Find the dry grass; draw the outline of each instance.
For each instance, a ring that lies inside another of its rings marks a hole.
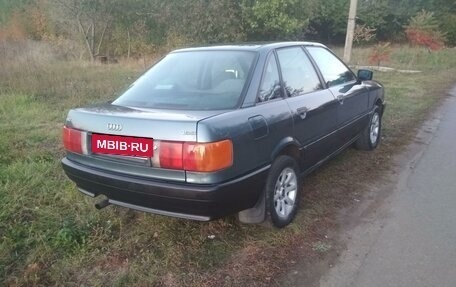
[[[303,206],[292,226],[280,231],[258,226],[241,225],[232,217],[208,223],[201,223],[156,216],[112,207],[99,211],[94,210],[92,200],[80,195],[74,186],[64,175],[58,163],[63,154],[60,142],[60,129],[69,108],[112,99],[142,71],[143,64],[95,65],[77,61],[65,61],[50,47],[34,43],[37,47],[23,49],[3,43],[0,48],[0,197],[0,285],[13,286],[57,285],[76,286],[261,286],[280,284],[273,279],[301,257],[317,260],[334,245],[323,236],[336,225],[333,215],[334,211],[347,205],[388,167],[389,157],[409,139],[410,135],[429,110],[443,95],[442,91],[454,80],[456,54],[454,50],[442,51],[429,56],[421,51],[398,47],[393,51],[394,67],[424,69],[422,74],[375,73],[375,77],[385,84],[388,104],[383,145],[372,154],[349,150],[305,180]]]
[[[427,73],[427,71],[441,71],[454,68],[454,57],[456,48],[445,48],[439,51],[432,52],[430,53],[427,49],[418,47],[411,47],[407,45],[392,45],[391,48],[390,60],[381,63],[381,66],[386,66],[399,69],[408,70],[406,69],[417,70],[421,70]],[[351,59],[350,64],[355,65],[371,65],[368,59],[373,50],[369,47],[357,47],[359,48],[354,48]],[[333,49],[336,54],[342,57],[343,53],[343,48],[337,47]]]

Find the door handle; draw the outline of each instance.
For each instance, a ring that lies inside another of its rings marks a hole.
[[[308,108],[306,107],[299,107],[301,108],[297,108],[297,110],[296,110],[298,115],[299,115],[301,119],[305,119],[308,111]]]
[[[337,95],[337,100],[341,103],[339,104],[343,104],[344,98],[345,98],[344,95],[340,94],[341,95]]]

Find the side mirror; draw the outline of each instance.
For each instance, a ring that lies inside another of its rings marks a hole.
[[[364,69],[359,69],[357,75],[358,79],[360,82],[363,81],[372,80],[373,76],[373,71]]]

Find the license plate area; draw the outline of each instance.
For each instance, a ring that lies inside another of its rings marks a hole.
[[[145,157],[153,157],[153,139],[149,138],[145,138],[125,136],[120,136],[100,134],[92,134],[91,139],[91,147],[92,153],[97,154],[118,155],[122,156]]]

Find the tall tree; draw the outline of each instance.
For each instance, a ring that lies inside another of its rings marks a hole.
[[[273,0],[265,1],[243,0],[241,5],[246,34],[249,40],[292,40],[298,38],[307,27],[309,22],[310,17],[313,6],[313,1],[297,0]]]
[[[168,16],[163,6],[167,2],[159,1],[129,0],[131,1],[115,0],[116,2],[111,13],[113,18],[115,19],[110,37],[110,47],[107,47],[108,52],[114,46],[116,51],[112,51],[113,54],[122,54],[128,57],[132,54],[138,55],[145,53],[152,52],[156,46],[163,45],[166,34],[166,21],[164,21]]]
[[[324,1],[318,1],[309,24],[309,28],[306,33],[306,36],[311,39],[323,42],[329,44],[344,43],[345,38],[347,18],[349,9],[349,0],[326,0]]]
[[[191,0],[187,1],[175,0],[170,0],[168,5],[170,13],[170,18],[165,20],[169,22],[170,32],[176,35],[181,35],[187,42],[196,43],[214,43],[240,41],[244,40],[245,38],[241,20],[241,9],[239,0]]]
[[[112,0],[50,0],[60,9],[59,11],[64,20],[62,21],[70,34],[77,34],[85,44],[89,57],[93,61],[95,57],[100,54],[100,49],[103,43],[107,31],[111,26],[113,20],[111,12],[112,12],[114,1]]]

